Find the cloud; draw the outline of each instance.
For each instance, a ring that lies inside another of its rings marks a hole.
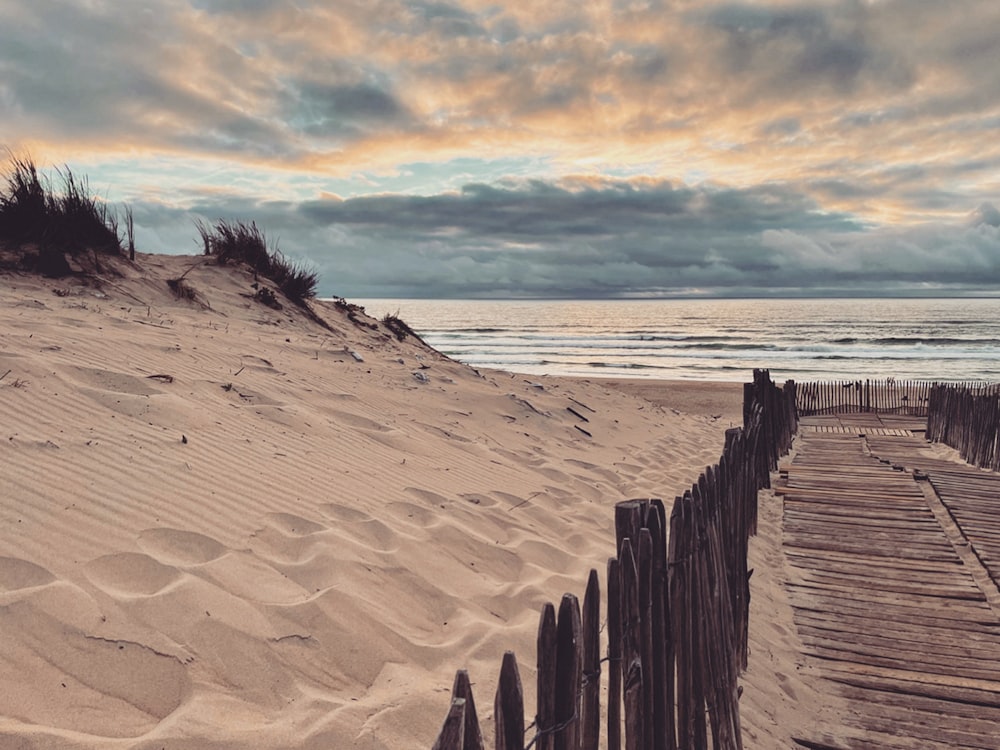
[[[1000,211],[992,204],[987,202],[982,204],[970,214],[967,224],[972,227],[976,227],[984,225],[996,228],[1000,226]]]
[[[0,2],[0,105],[6,146],[32,145],[54,163],[82,164],[96,186],[106,175],[131,198],[157,248],[191,250],[190,216],[255,218],[295,253],[316,260],[331,290],[426,294],[627,294],[705,285],[726,289],[912,283],[920,274],[958,284],[994,283],[1000,116],[1000,3],[969,0],[961,11],[930,0],[731,2],[472,2],[468,0],[279,0],[116,3]]]
[[[287,93],[289,111],[286,117],[291,126],[305,134],[317,137],[359,136],[376,131],[405,124],[411,119],[405,107],[393,93],[375,84],[363,82],[348,84],[333,84],[307,80],[289,84]]]
[[[310,260],[320,272],[323,294],[357,297],[524,296],[609,297],[675,294],[691,288],[710,289],[714,294],[870,292],[919,288],[927,281],[959,289],[1000,283],[1000,230],[988,223],[997,213],[981,207],[984,220],[973,225],[933,225],[901,231],[869,230],[849,215],[823,211],[791,185],[765,185],[746,189],[690,187],[646,180],[595,180],[591,178],[560,181],[531,180],[469,185],[458,191],[430,196],[392,194],[304,201],[248,201],[238,196],[200,195],[188,217],[254,219],[292,256]],[[188,223],[186,238],[173,240],[170,227],[184,227],[183,215],[164,207],[146,206],[135,213],[141,239],[146,231],[175,244],[157,249],[191,252],[194,234]]]

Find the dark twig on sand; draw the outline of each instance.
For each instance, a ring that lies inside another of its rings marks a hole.
[[[569,397],[569,400],[586,410],[592,413],[596,413],[596,410],[579,401],[575,398]]]

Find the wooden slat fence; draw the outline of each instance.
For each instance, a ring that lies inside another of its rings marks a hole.
[[[821,414],[867,412],[890,413],[925,417],[930,390],[936,384],[932,381],[887,379],[881,380],[858,380],[806,382],[797,384],[797,399],[796,404],[800,417]]]
[[[757,491],[769,484],[769,473],[789,448],[796,426],[795,383],[776,387],[766,371],[754,371],[754,382],[745,386],[744,427],[727,431],[724,450],[718,464],[706,470],[695,484],[675,500],[668,518],[664,504],[658,499],[632,500],[615,505],[616,556],[607,562],[606,657],[600,660],[600,595],[597,570],[590,571],[582,611],[575,595],[565,594],[558,609],[547,603],[541,612],[537,644],[537,703],[534,720],[526,729],[522,685],[513,651],[504,655],[494,705],[496,750],[597,750],[602,735],[600,699],[601,664],[608,664],[608,702],[604,730],[607,750],[707,750],[710,740],[715,750],[741,750],[738,675],[747,667],[749,599],[748,540],[757,530]],[[434,748],[438,750],[479,750],[484,747],[468,677],[462,670],[456,677],[451,706]]]
[[[942,442],[958,450],[964,460],[975,466],[1000,471],[1000,384],[980,383],[959,385],[936,385],[931,389],[929,400],[927,438],[935,442]]]

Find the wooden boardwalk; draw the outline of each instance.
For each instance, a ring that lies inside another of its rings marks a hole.
[[[926,475],[931,485],[951,516],[961,529],[972,550],[996,586],[1000,586],[1000,474],[939,458],[921,438],[914,437],[906,441],[886,441],[870,436],[869,444],[873,453],[893,463],[901,463]]]
[[[818,727],[810,737],[796,738],[800,746],[815,748],[1000,748],[1000,597],[994,584],[1000,571],[1000,521],[989,518],[989,502],[1000,503],[1000,477],[936,458],[923,439],[924,419],[863,414],[803,418],[794,457],[787,469],[787,479],[776,487],[784,502],[784,548],[791,565],[789,591],[797,629],[811,663],[849,705],[840,727]],[[919,468],[942,494],[939,501],[928,482],[914,478],[913,469]]]

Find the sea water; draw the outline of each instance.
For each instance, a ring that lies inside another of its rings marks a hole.
[[[526,374],[744,381],[754,368],[769,368],[775,380],[809,380],[882,378],[948,380],[1000,380],[1000,298],[948,299],[785,299],[540,301],[392,300],[354,300],[375,317],[396,313],[437,350],[474,367],[495,368]]]

